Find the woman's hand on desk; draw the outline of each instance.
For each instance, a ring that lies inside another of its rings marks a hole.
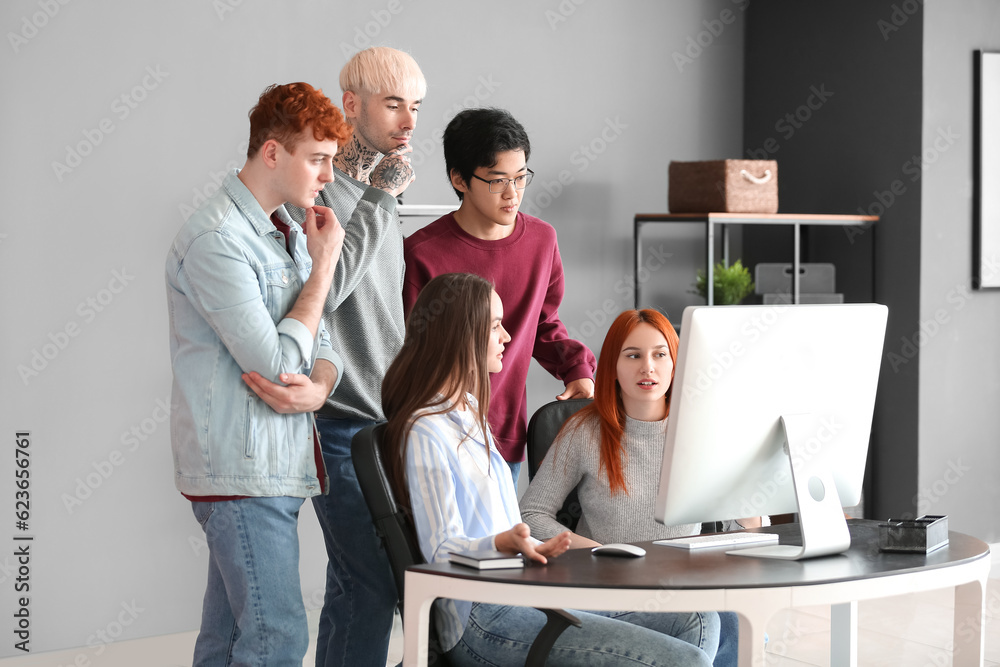
[[[571,543],[570,549],[585,548],[592,548],[597,546],[601,546],[601,543],[574,533],[570,533]]]
[[[496,549],[502,551],[520,553],[527,558],[546,564],[548,558],[554,558],[565,552],[570,546],[570,532],[566,531],[540,544],[536,544],[530,537],[530,529],[526,523],[519,523],[509,530],[496,535],[494,539]]]

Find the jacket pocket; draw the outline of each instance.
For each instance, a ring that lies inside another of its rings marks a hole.
[[[255,426],[256,419],[254,412],[254,396],[248,393],[246,401],[246,417],[244,421],[244,458],[249,459],[254,458],[256,449]]]
[[[293,264],[279,264],[268,265],[264,271],[264,299],[266,307],[274,322],[280,321],[292,307],[303,285],[296,268]]]

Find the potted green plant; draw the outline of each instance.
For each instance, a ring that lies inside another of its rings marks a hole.
[[[748,270],[738,258],[733,264],[727,267],[721,262],[716,264],[713,271],[713,301],[715,305],[733,305],[738,304],[754,290],[754,283]],[[697,273],[694,293],[698,294],[707,300],[708,295],[706,273],[703,269],[699,269]]]

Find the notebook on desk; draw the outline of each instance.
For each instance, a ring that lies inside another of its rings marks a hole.
[[[449,552],[449,560],[453,563],[481,570],[496,569],[524,568],[524,563],[522,555],[496,551],[467,551],[463,552]]]

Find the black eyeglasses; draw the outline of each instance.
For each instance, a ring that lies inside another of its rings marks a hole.
[[[513,183],[516,190],[524,190],[531,181],[534,172],[527,168],[526,173],[513,178],[499,178],[490,180],[482,178],[472,173],[473,177],[488,184],[490,193],[502,193],[506,191],[508,184]]]

